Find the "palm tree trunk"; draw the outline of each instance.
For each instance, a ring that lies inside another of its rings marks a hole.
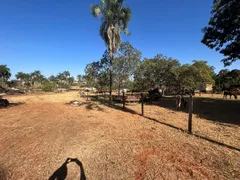
[[[109,98],[111,104],[112,102],[112,66],[113,56],[113,52],[110,58],[110,93],[109,91],[110,95],[110,100]]]
[[[114,27],[112,30],[112,50],[111,48],[112,51],[110,59],[110,102],[112,105],[112,64],[114,56],[114,47],[115,49],[114,44],[115,46],[114,42],[115,44],[114,39]]]

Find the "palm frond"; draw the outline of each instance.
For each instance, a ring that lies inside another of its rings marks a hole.
[[[132,15],[131,9],[129,8],[123,8],[121,11],[121,18],[120,18],[122,22],[123,26],[123,30],[125,30],[127,27]]]
[[[102,8],[101,5],[95,4],[91,5],[90,9],[91,7],[91,12],[94,17],[98,17],[102,12]]]
[[[122,31],[127,35],[131,34],[128,31],[127,27],[129,22],[131,18],[131,9],[126,7],[123,7],[123,4],[124,0],[101,0],[101,1],[100,5],[92,5],[91,8],[92,13],[94,17],[98,17],[101,13],[101,18],[100,35],[109,49],[110,50],[115,52],[116,54],[118,49],[121,42],[121,31]],[[110,26],[114,25],[114,30],[111,29]]]
[[[100,35],[101,37],[104,41],[106,46],[110,45],[109,44],[109,41],[107,33],[107,28],[108,30],[109,25],[108,21],[102,21],[102,22],[100,26]]]

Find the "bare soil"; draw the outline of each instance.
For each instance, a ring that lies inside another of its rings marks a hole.
[[[4,109],[0,109],[0,176],[0,180],[43,179],[65,178],[70,179],[93,179],[115,180],[120,179],[133,179],[138,180],[149,179],[240,179],[240,126],[236,123],[217,121],[217,118],[201,116],[197,113],[193,117],[193,135],[186,133],[188,116],[186,112],[177,112],[168,104],[163,101],[155,105],[145,105],[145,117],[140,115],[141,106],[137,104],[127,104],[126,110],[122,110],[121,104],[108,105],[102,101],[87,101],[79,97],[77,91],[57,94],[51,93],[47,94],[12,96],[5,97],[10,101],[11,107]],[[78,100],[84,103],[78,107],[74,107],[66,103],[73,100]],[[228,113],[226,106],[223,113]],[[224,109],[218,109],[220,114]],[[231,119],[232,110],[228,116]],[[239,101],[230,101],[235,103]],[[66,158],[75,158],[69,160]]]

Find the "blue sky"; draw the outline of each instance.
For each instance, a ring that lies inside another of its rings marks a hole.
[[[39,70],[46,76],[54,75],[67,69],[74,76],[84,73],[84,69],[87,64],[100,59],[106,47],[99,35],[99,30],[100,20],[92,17],[90,13],[90,5],[93,3],[99,3],[101,0],[0,0],[0,64],[7,64],[13,74],[20,71],[25,72],[31,72],[35,70]],[[122,40],[131,42],[134,47],[142,51],[144,57],[154,57],[158,52],[177,59],[182,63],[191,63],[192,60],[207,60],[209,64],[215,66],[217,71],[224,67],[221,61],[222,57],[219,53],[209,49],[200,42],[203,35],[201,30],[208,22],[212,4],[212,0],[153,0],[149,1],[143,0],[125,0],[125,4],[132,8],[132,18],[128,28],[132,34],[128,37],[124,36]],[[240,68],[240,61],[229,67],[229,69]]]

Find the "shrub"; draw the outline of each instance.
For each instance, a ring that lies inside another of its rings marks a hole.
[[[58,83],[58,88],[62,88],[69,89],[71,87],[67,84],[63,83]]]
[[[44,81],[46,82],[43,82],[42,86],[42,90],[46,92],[53,92],[56,88],[56,83],[52,82]]]

